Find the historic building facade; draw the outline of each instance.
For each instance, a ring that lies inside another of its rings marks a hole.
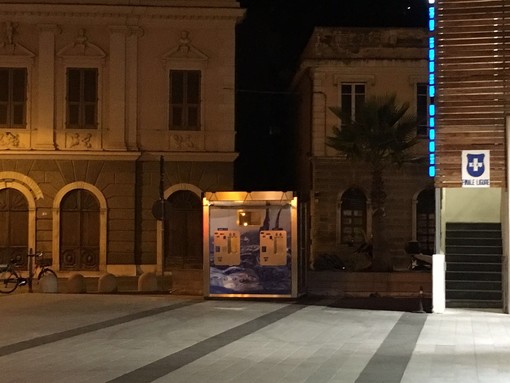
[[[355,270],[362,269],[368,265],[360,256],[352,256],[355,250],[365,238],[370,238],[372,213],[370,194],[371,174],[368,168],[347,161],[345,157],[326,145],[327,137],[333,134],[332,128],[341,122],[329,108],[334,107],[352,111],[354,117],[358,106],[368,97],[396,94],[398,103],[409,102],[409,112],[418,115],[417,133],[420,142],[414,149],[417,158],[427,156],[428,112],[427,31],[422,29],[370,28],[316,28],[303,52],[299,70],[294,81],[293,90],[298,96],[296,129],[299,133],[296,161],[298,165],[298,180],[301,199],[308,200],[310,207],[310,262],[312,269],[323,256],[341,256],[349,269]],[[386,169],[384,175],[387,196],[386,207],[387,233],[395,268],[408,261],[404,250],[407,242],[413,240],[420,242],[423,250],[432,254],[434,241],[434,204],[433,179],[427,175],[426,163],[406,165],[400,169]]]
[[[0,5],[0,264],[17,255],[24,260],[29,249],[43,251],[53,259],[53,266],[61,275],[75,270],[92,275],[109,272],[119,275],[135,275],[143,271],[160,271],[171,268],[202,268],[202,192],[233,189],[233,163],[237,155],[234,145],[235,57],[235,26],[244,13],[234,0],[193,1],[193,8],[173,0],[136,2],[119,0],[96,2],[75,0],[42,2],[14,1]],[[161,223],[153,217],[152,206],[162,193],[168,202],[168,222],[162,234]]]

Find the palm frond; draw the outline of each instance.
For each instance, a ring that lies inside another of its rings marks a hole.
[[[392,94],[381,97],[372,97],[367,99],[362,106],[356,120],[351,120],[349,115],[336,106],[329,109],[342,121],[341,128],[337,127],[333,128],[332,135],[327,137],[326,144],[336,150],[345,154],[348,158],[368,163],[373,167],[379,168],[389,163],[401,165],[409,160],[408,150],[418,142],[416,137],[417,125],[416,117],[408,113],[409,107],[408,103],[397,104],[396,95]]]

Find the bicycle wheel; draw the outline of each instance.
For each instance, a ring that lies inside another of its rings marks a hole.
[[[18,279],[19,277],[16,271],[7,269],[9,270],[0,271],[0,293],[10,293],[14,291],[18,286]]]
[[[57,277],[56,273],[52,270],[48,268],[43,268],[39,274],[38,275],[38,280],[39,280],[45,276],[48,275],[53,275],[56,279]]]

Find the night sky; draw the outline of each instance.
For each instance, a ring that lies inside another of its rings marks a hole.
[[[237,151],[241,153],[236,163],[236,190],[295,190],[289,152],[292,148],[291,136],[292,130],[288,119],[294,96],[288,90],[299,56],[315,26],[404,27],[426,27],[427,17],[427,0],[240,0],[241,6],[247,10],[244,20],[237,26],[237,94],[236,122],[237,136]]]

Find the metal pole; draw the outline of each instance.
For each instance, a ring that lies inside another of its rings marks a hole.
[[[28,289],[29,293],[32,293],[33,291],[32,285],[33,271],[33,266],[32,261],[33,263],[34,254],[32,254],[32,248],[30,248],[29,251],[28,255],[27,253],[28,271]]]
[[[166,235],[165,231],[166,225],[166,213],[165,209],[164,188],[164,157],[160,155],[160,177],[159,194],[161,206],[161,233],[162,231],[161,238],[161,252],[162,256],[161,263],[161,289],[163,292],[164,286],[164,271],[165,255]]]

